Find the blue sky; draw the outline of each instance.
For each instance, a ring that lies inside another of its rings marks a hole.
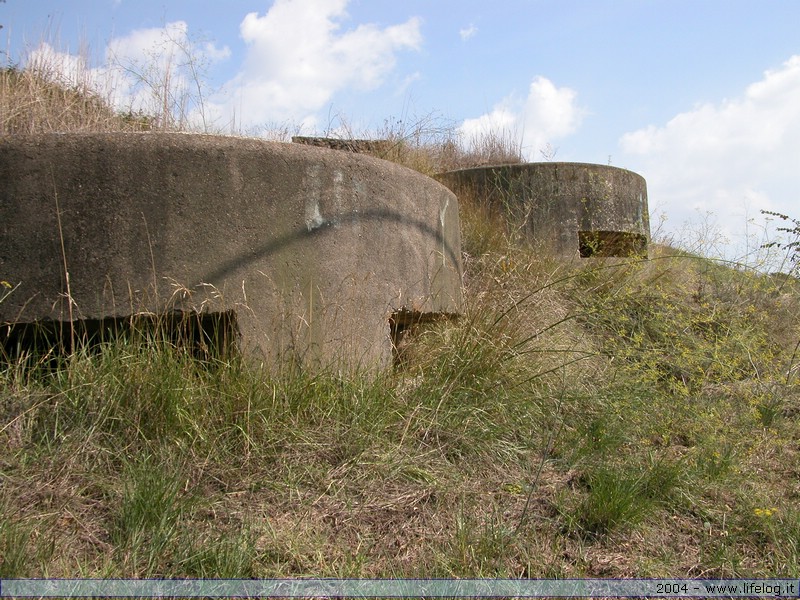
[[[466,139],[485,128],[506,130],[521,139],[529,160],[542,160],[545,148],[555,149],[555,160],[604,163],[635,170],[647,179],[654,230],[664,214],[663,232],[679,234],[685,244],[702,243],[735,259],[757,244],[762,219],[760,208],[800,216],[800,3],[796,0],[547,0],[227,0],[223,2],[146,0],[7,0],[0,8],[6,50],[15,62],[43,56],[57,57],[65,73],[85,69],[97,78],[123,77],[106,88],[120,107],[146,102],[135,83],[113,68],[121,64],[140,74],[168,44],[190,50],[205,67],[203,95],[206,125],[258,135],[281,123],[310,134],[338,127],[342,117],[356,133],[379,128],[387,118],[413,121],[433,114],[454,125]],[[84,67],[76,57],[89,59]]]

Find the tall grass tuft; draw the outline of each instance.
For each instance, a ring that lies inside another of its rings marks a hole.
[[[113,110],[106,99],[100,96],[86,79],[65,80],[62,73],[54,71],[53,67],[41,62],[25,68],[10,66],[0,69],[0,133],[5,135],[62,132],[149,131],[153,120],[145,114],[119,113]]]

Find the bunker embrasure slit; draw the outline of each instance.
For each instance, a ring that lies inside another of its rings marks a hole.
[[[647,256],[648,239],[645,235],[630,232],[612,231],[579,231],[578,235],[580,258],[599,257],[616,257]]]
[[[124,317],[112,317],[97,319],[84,319],[73,321],[42,320],[28,323],[7,323],[0,328],[0,361],[9,362],[30,356],[37,361],[56,363],[78,349],[98,350],[104,344],[125,340],[150,344],[162,343],[188,350],[197,360],[231,357],[238,349],[239,330],[235,313],[231,311],[205,313],[174,311],[158,315],[143,314]]]
[[[404,309],[393,313],[388,320],[390,339],[391,337],[393,365],[396,368],[404,364],[408,358],[407,351],[414,338],[428,325],[448,320],[453,320],[459,318],[458,314],[434,312],[423,312]]]

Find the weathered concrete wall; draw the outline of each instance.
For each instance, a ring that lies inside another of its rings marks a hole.
[[[454,195],[435,181],[402,167],[361,155],[328,152],[318,148],[245,139],[179,134],[55,134],[0,138],[0,278],[20,286],[0,306],[0,323],[119,317],[146,312],[158,314],[174,310],[205,313],[235,312],[244,353],[272,364],[289,355],[305,364],[352,368],[385,365],[392,360],[389,322],[405,315],[456,314],[462,309],[458,204]]]
[[[462,202],[478,202],[508,219],[510,228],[558,253],[565,256],[598,254],[613,255],[645,253],[650,234],[646,182],[639,174],[611,166],[577,163],[542,162],[477,168],[448,172],[435,176],[438,180],[453,190]]]

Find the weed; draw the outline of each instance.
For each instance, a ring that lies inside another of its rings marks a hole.
[[[450,577],[499,577],[508,572],[506,561],[513,538],[513,531],[505,520],[495,511],[480,519],[474,517],[462,507],[455,517],[453,536],[446,554],[451,563],[443,565],[446,575]]]
[[[20,523],[5,517],[0,522],[0,565],[0,577],[7,578],[24,577],[27,573],[30,566],[29,552],[30,532]]]
[[[780,232],[788,233],[791,238],[787,241],[770,241],[762,244],[762,248],[778,248],[786,252],[789,273],[796,273],[800,265],[800,220],[781,213],[770,211],[762,210],[761,213],[769,216],[776,217],[787,225],[776,229]]]
[[[198,540],[194,535],[189,535],[181,542],[181,546],[186,547],[185,556],[179,559],[179,570],[187,576],[202,578],[215,578],[228,579],[251,578],[256,576],[255,566],[257,559],[257,553],[254,536],[247,528],[241,531],[230,533],[221,533],[212,538]]]
[[[180,470],[173,470],[176,465],[160,462],[154,457],[146,456],[138,461],[125,464],[122,494],[119,506],[110,526],[110,538],[125,563],[134,572],[150,576],[159,574],[158,569],[163,563],[163,556],[172,552],[179,538],[179,527],[180,519],[189,507],[188,499],[182,489],[184,482]]]
[[[616,469],[606,468],[598,468],[591,471],[586,477],[584,485],[587,489],[587,496],[573,510],[567,522],[577,528],[579,533],[591,536],[605,535],[615,530],[638,523],[650,509],[648,499],[642,492],[642,482],[640,478]]]

